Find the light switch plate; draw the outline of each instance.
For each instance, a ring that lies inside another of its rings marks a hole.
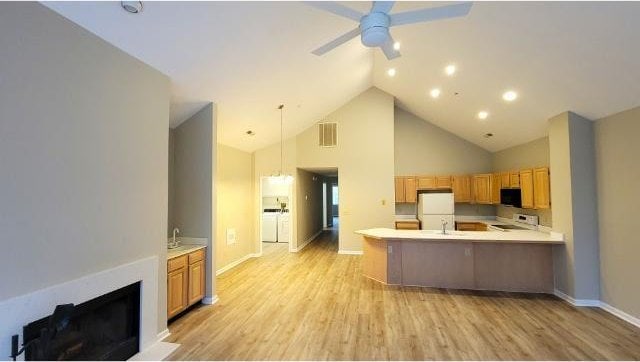
[[[226,231],[226,235],[227,235],[226,239],[227,241],[227,245],[235,244],[236,242],[236,230],[233,228],[228,228]]]

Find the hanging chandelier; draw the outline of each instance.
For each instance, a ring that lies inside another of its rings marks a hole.
[[[288,184],[286,185],[292,184],[293,180],[293,176],[284,173],[283,168],[283,146],[284,142],[283,137],[283,112],[284,104],[277,106],[280,111],[280,168],[278,174],[274,175],[269,178],[270,182],[277,184]]]

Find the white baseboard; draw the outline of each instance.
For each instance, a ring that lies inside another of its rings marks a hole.
[[[554,295],[564,300],[570,304],[575,306],[582,307],[600,307],[601,303],[599,300],[589,299],[576,299],[572,297],[557,289],[554,290]]]
[[[640,318],[635,317],[610,305],[604,302],[600,301],[600,308],[618,317],[619,318],[624,320],[640,328]]]
[[[130,358],[129,361],[161,361],[170,356],[176,349],[180,347],[180,344],[175,343],[163,342],[156,342],[145,350],[138,353]]]
[[[344,250],[340,249],[338,252],[338,254],[351,255],[362,255],[363,253],[362,251]]]
[[[171,334],[167,327],[166,329],[162,331],[157,334],[157,341],[161,341],[167,337]]]
[[[211,305],[216,304],[219,300],[219,299],[217,295],[212,296],[214,297],[206,297],[202,299],[202,304]]]
[[[324,230],[321,230],[319,231],[310,237],[306,239],[302,245],[298,247],[291,250],[293,252],[298,252],[300,251],[320,235],[323,231]]]
[[[216,276],[220,275],[229,270],[237,266],[251,258],[257,257],[261,256],[261,253],[251,253],[253,254],[248,254],[233,262],[217,270],[216,271]]]

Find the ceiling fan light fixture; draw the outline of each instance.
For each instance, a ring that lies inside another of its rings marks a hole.
[[[371,13],[362,17],[360,26],[361,34],[361,40],[364,45],[368,47],[377,47],[383,45],[390,37],[389,29],[390,21],[389,15],[385,13],[375,12],[376,13]]]
[[[121,1],[121,7],[126,11],[133,14],[137,14],[143,11],[143,5],[142,1]]]

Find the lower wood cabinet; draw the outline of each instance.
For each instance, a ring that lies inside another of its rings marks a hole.
[[[487,231],[488,229],[486,224],[481,222],[472,222],[460,221],[456,221],[455,223],[456,227],[456,230],[461,231]]]
[[[204,298],[205,294],[205,283],[206,279],[205,268],[205,249],[200,249],[185,255],[179,256],[168,260],[167,265],[167,318],[169,319],[183,311],[188,307],[198,302]]]
[[[419,221],[407,220],[396,220],[395,223],[395,229],[400,230],[418,230],[420,229],[420,225]]]
[[[167,315],[169,319],[184,310],[188,306],[187,297],[187,293],[188,273],[186,268],[182,268],[175,271],[168,273],[167,286]]]

